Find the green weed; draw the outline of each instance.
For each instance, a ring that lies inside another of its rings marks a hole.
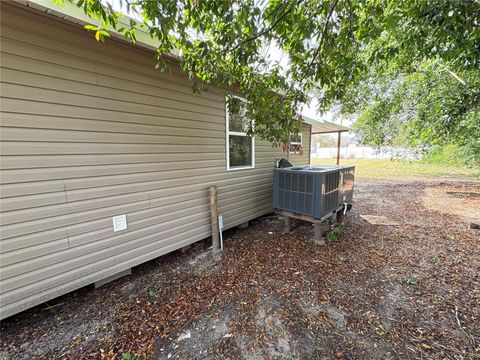
[[[337,242],[338,238],[338,236],[342,234],[345,230],[342,226],[337,226],[339,227],[335,227],[329,231],[326,235],[326,242],[329,243],[333,243]]]
[[[404,283],[407,285],[415,285],[417,284],[417,280],[413,277],[409,276],[405,278]]]

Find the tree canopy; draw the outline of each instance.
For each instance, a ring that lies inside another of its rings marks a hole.
[[[194,81],[194,91],[202,91],[212,85],[229,87],[235,86],[238,93],[248,101],[248,116],[255,121],[255,128],[249,131],[275,143],[283,142],[297,125],[295,120],[310,94],[318,95],[320,112],[335,102],[346,103],[346,110],[352,103],[351,95],[366,85],[384,77],[409,79],[422,63],[439,64],[444,68],[442,75],[462,94],[470,93],[466,107],[473,106],[478,99],[478,82],[471,83],[462,78],[463,74],[475,72],[480,68],[480,2],[473,0],[179,0],[117,0],[126,12],[138,20],[130,20],[130,27],[119,28],[118,19],[123,14],[102,0],[70,0],[91,16],[102,20],[99,27],[88,26],[88,30],[94,30],[97,40],[103,40],[113,30],[124,35],[126,39],[135,42],[135,28],[144,27],[159,44],[156,60],[158,68],[165,69],[170,59],[163,54],[180,54],[182,70]],[[267,54],[271,47],[280,49],[285,62],[270,59]],[[426,77],[423,81],[426,89],[437,86]],[[384,105],[374,101],[374,105],[381,114]]]
[[[419,150],[428,155],[440,155],[439,151],[446,151],[445,156],[439,160],[470,165],[480,165],[480,104],[479,100],[480,78],[480,71],[472,70],[459,72],[462,82],[447,74],[444,66],[436,62],[424,62],[419,64],[414,72],[391,78],[387,77],[372,78],[355,88],[350,89],[348,100],[344,102],[342,110],[347,113],[354,112],[361,115],[352,127],[362,142],[374,146],[399,146]]]

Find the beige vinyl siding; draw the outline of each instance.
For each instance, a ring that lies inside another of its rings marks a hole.
[[[226,172],[226,126],[224,92],[213,87],[199,96],[193,95],[191,83],[174,66],[171,74],[154,71],[154,54],[119,41],[109,40],[104,44],[97,43],[90,33],[42,13],[2,3],[1,34],[1,166],[0,317],[4,318],[25,309],[210,236],[210,222],[208,188],[213,185],[218,186],[219,208],[227,229],[271,211],[272,168],[275,158],[287,156],[267,142],[256,140],[255,169]],[[310,127],[304,127],[304,155],[289,155],[294,164],[309,163]],[[128,230],[113,233],[112,216],[127,214]]]

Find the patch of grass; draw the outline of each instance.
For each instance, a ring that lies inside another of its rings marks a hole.
[[[416,278],[409,276],[405,278],[404,283],[407,285],[416,285],[417,283],[417,282]]]
[[[437,179],[474,180],[480,180],[480,169],[470,168],[452,165],[445,165],[433,164],[417,161],[394,161],[387,159],[340,159],[340,165],[355,165],[355,175],[356,179],[398,180],[417,179]],[[312,164],[320,164],[331,165],[336,163],[336,159],[312,159]]]

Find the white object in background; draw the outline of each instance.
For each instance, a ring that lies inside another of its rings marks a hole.
[[[127,229],[127,222],[126,215],[124,214],[122,215],[121,215],[113,217],[113,224],[114,232],[115,232]]]
[[[223,237],[222,230],[224,226],[223,220],[223,216],[221,215],[219,215],[218,218],[218,222],[220,237],[220,247],[222,251],[223,249]]]

